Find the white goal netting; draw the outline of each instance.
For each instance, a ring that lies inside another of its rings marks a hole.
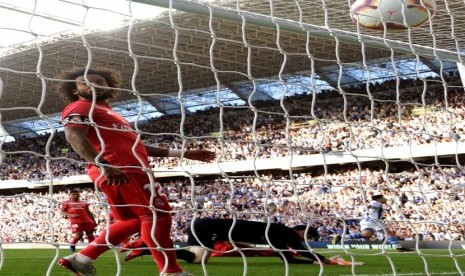
[[[347,270],[347,274],[379,273],[385,275],[435,275],[439,273],[463,275],[464,222],[465,172],[463,166],[465,149],[464,62],[465,28],[464,1],[438,0],[434,17],[421,26],[393,32],[374,31],[358,27],[350,18],[350,1],[240,1],[141,0],[116,4],[104,1],[58,1],[32,1],[26,8],[13,1],[0,1],[0,9],[19,14],[0,24],[0,35],[21,40],[0,43],[0,120],[1,124],[0,235],[2,249],[0,271],[6,259],[4,249],[24,244],[45,245],[55,248],[68,247],[70,239],[69,222],[59,214],[59,209],[71,188],[79,187],[83,199],[90,203],[99,223],[96,235],[107,226],[108,205],[86,175],[86,165],[65,141],[59,115],[64,106],[54,94],[53,85],[59,72],[72,67],[107,67],[121,71],[124,79],[120,95],[111,105],[132,123],[146,144],[176,149],[208,149],[218,153],[215,162],[205,163],[169,158],[151,159],[153,168],[173,206],[173,240],[182,244],[187,240],[186,230],[194,216],[244,219],[290,225],[308,224],[318,229],[320,237],[310,250],[341,254],[366,263],[362,268]],[[368,240],[343,240],[338,244],[331,243],[335,235],[357,233],[371,197],[381,193],[388,199],[384,221],[396,234],[404,246],[414,248],[419,267],[407,267],[396,261],[395,253],[383,233]],[[385,267],[370,270],[369,258],[380,255],[387,259]],[[450,264],[448,271],[437,271],[433,257],[444,257]],[[324,275],[327,267],[312,270]]]

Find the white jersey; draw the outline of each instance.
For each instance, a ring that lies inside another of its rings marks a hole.
[[[360,222],[361,229],[362,231],[366,229],[371,229],[376,232],[380,232],[385,230],[386,226],[380,221],[383,217],[384,215],[384,211],[383,204],[377,201],[371,201],[367,212],[363,217]]]
[[[369,220],[379,220],[383,218],[385,210],[383,207],[383,204],[377,201],[371,201],[367,212],[364,217],[364,219]]]

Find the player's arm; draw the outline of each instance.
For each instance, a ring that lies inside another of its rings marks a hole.
[[[313,264],[317,259],[313,254],[308,251],[302,244],[299,234],[290,228],[283,226],[271,225],[275,228],[269,232],[269,237],[271,245],[276,248],[282,250],[281,253],[276,252],[276,255],[283,259],[283,256],[289,263],[304,264]],[[294,253],[290,251],[298,251],[300,255],[305,258],[295,258]]]
[[[66,217],[70,217],[72,215],[62,210],[60,210],[61,215]]]
[[[277,255],[281,257],[283,255],[289,263],[302,264],[320,264],[320,262],[327,264],[333,264],[332,261],[321,255],[315,252],[310,252],[306,246],[302,242],[302,237],[299,233],[288,227],[280,227],[275,229],[269,237],[271,242],[273,246],[279,249],[283,249],[282,254]],[[298,253],[302,258],[296,258],[291,250]]]
[[[64,204],[63,204],[62,208],[60,210],[61,215],[62,215],[69,218],[77,217],[79,215],[75,214],[68,213],[68,205]]]
[[[95,218],[94,214],[91,212],[89,206],[87,206],[86,211],[88,215],[94,223],[95,224],[97,224]]]
[[[283,253],[289,263],[300,264],[313,264],[320,265],[320,262],[324,264],[333,265],[339,264],[338,263],[330,259],[329,259],[322,255],[315,252],[309,252],[302,244],[300,240],[298,242],[294,243],[294,247],[291,246],[292,249],[297,250],[298,250],[299,255],[300,255],[306,259],[300,258],[298,258],[294,257],[292,253],[288,251],[284,252]]]
[[[302,242],[298,236],[290,235],[288,235],[287,245],[286,247],[297,251],[301,256],[305,258],[306,259],[299,258],[295,258],[292,252],[288,251],[284,251],[283,254],[289,263],[304,264],[309,264],[318,263],[318,259],[322,260],[326,258],[325,257],[316,253],[310,253],[302,244]]]
[[[307,258],[305,259],[297,258],[293,257],[291,253],[290,252],[288,253],[292,256],[288,258],[289,263],[304,264],[309,263],[318,265],[321,263],[320,262],[324,264],[335,265],[338,263],[322,255],[315,252],[312,253],[308,251],[308,249],[306,249],[306,250],[297,252],[301,255],[301,256]]]
[[[91,141],[87,138],[89,127],[80,125],[80,127],[66,126],[64,128],[66,140],[77,154],[86,161],[90,163],[94,163],[99,153],[97,151],[94,147]],[[104,171],[104,177],[108,180],[109,184],[114,185],[125,184],[129,182],[128,176],[124,172],[117,168],[109,166],[105,166]],[[108,160],[101,159],[100,162],[102,163],[109,164]]]
[[[149,156],[156,157],[171,157],[180,158],[183,156],[188,159],[201,161],[208,162],[214,160],[216,156],[216,153],[211,151],[205,150],[188,150],[184,151],[184,156],[182,150],[177,150],[155,147],[145,145]]]
[[[310,252],[308,248],[303,244],[301,238],[297,235],[288,234],[283,236],[288,238],[286,243],[288,247],[293,249],[297,251],[299,255],[307,259],[295,258],[292,253],[288,251],[284,251],[283,253],[289,263],[302,264],[312,264],[319,265],[322,263],[328,265],[360,265],[364,264],[360,262],[351,263],[353,262],[345,261],[343,258],[336,256],[329,258],[315,252]]]
[[[293,258],[289,263],[308,263],[310,262],[316,265],[320,265],[320,263],[322,263],[328,265],[336,265],[347,266],[358,265],[362,265],[365,263],[363,262],[357,262],[347,261],[341,257],[339,256],[335,256],[328,258],[322,255],[315,252],[311,253],[307,251],[303,252],[299,252],[302,256],[306,257],[310,260],[306,260],[297,258]]]
[[[64,129],[65,135],[66,140],[77,154],[86,161],[91,163],[95,162],[96,156],[97,158],[98,153],[91,142],[87,137],[89,129],[88,126],[81,125],[77,127],[66,125]],[[74,120],[71,117],[70,121]],[[81,117],[79,116],[72,116],[75,117]],[[105,160],[100,160],[103,161]]]
[[[69,217],[70,215],[71,214],[67,213],[66,209],[66,205],[62,205],[62,207],[60,209],[60,214],[65,217]]]
[[[287,263],[300,264],[311,264],[315,263],[315,259],[311,258],[308,258],[308,256],[304,256],[303,254],[300,254],[308,259],[295,258],[291,252],[287,251],[283,251],[282,253],[287,261],[289,262]],[[282,258],[281,254],[278,254],[279,257]]]

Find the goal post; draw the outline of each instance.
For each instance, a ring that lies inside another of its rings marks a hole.
[[[465,88],[465,65],[461,59],[461,62],[457,62],[457,65],[460,76],[462,83],[462,84]]]
[[[342,42],[359,44],[362,42],[370,47],[381,48],[385,49],[387,45],[391,48],[396,51],[408,53],[415,52],[419,56],[433,58],[439,58],[446,61],[454,61],[465,58],[465,54],[461,53],[458,49],[435,49],[431,47],[415,44],[410,44],[407,42],[372,36],[366,34],[330,28],[329,27],[295,21],[263,14],[249,12],[244,9],[236,10],[229,7],[222,7],[221,4],[209,3],[202,3],[202,1],[180,0],[171,0],[167,1],[161,0],[134,0],[132,1],[167,8],[173,9],[185,12],[198,14],[215,18],[224,19],[260,26],[276,29],[278,26],[281,30],[298,33],[307,33],[311,36],[332,39],[336,38]],[[237,1],[226,1],[234,4]]]

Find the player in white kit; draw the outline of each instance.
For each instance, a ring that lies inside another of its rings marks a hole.
[[[360,221],[361,232],[352,233],[352,234],[337,235],[333,237],[332,244],[338,244],[341,240],[362,239],[367,239],[371,238],[375,234],[382,237],[386,237],[389,244],[398,251],[404,252],[407,251],[413,251],[413,249],[408,248],[404,248],[401,244],[399,239],[393,231],[388,228],[382,221],[385,212],[384,205],[387,201],[382,194],[377,195],[373,195],[372,200],[368,206],[368,210]]]

